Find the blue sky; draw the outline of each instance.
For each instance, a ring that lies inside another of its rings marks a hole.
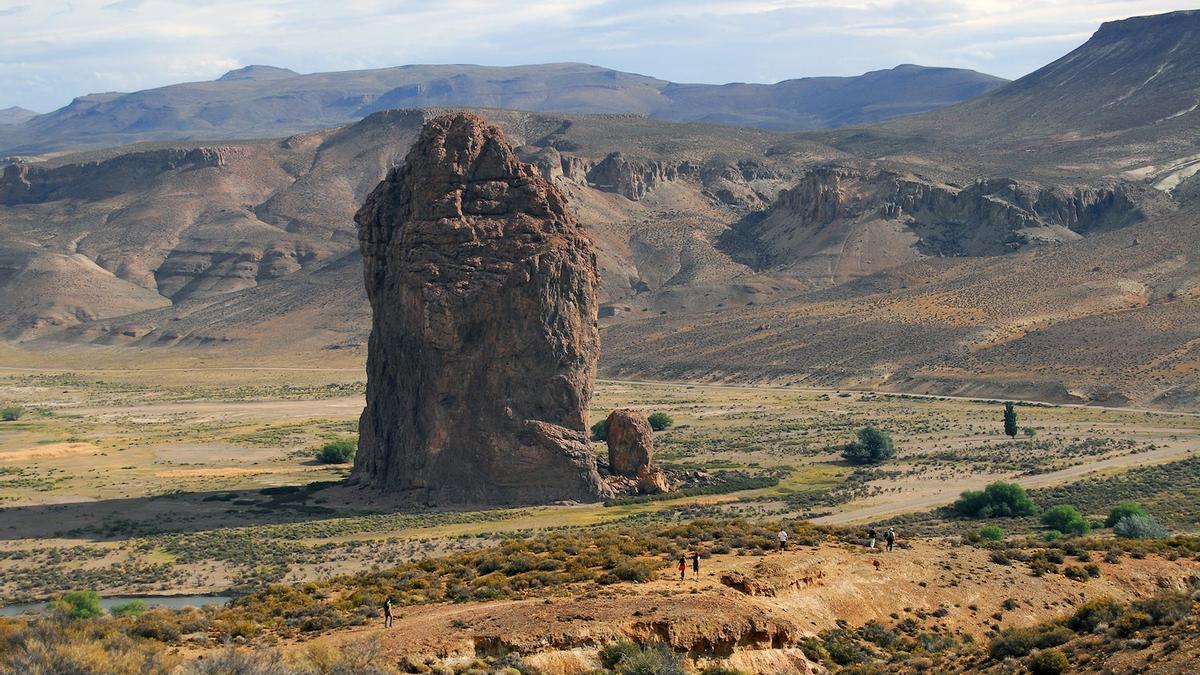
[[[208,80],[246,64],[270,64],[307,72],[383,67],[414,63],[472,63],[504,65],[558,61],[580,61],[682,82],[768,82],[815,75],[852,75],[905,63],[965,67],[1015,79],[1082,44],[1103,20],[1189,8],[1188,3],[1151,0],[1022,0],[527,0],[523,2],[461,0],[0,0],[0,108],[16,104],[45,113],[84,93],[107,91],[131,91],[184,81]]]

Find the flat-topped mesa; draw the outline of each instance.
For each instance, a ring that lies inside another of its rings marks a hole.
[[[377,186],[356,216],[373,319],[367,362],[368,383],[352,482],[388,491],[416,504],[506,504],[598,499],[610,493],[600,477],[586,434],[586,410],[591,397],[599,348],[597,287],[599,278],[591,242],[568,207],[564,195],[516,157],[500,130],[474,115],[456,112],[429,120],[404,162]]]

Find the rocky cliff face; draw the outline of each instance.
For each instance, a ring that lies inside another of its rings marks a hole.
[[[212,148],[164,149],[124,154],[110,159],[48,168],[24,164],[12,164],[5,166],[0,177],[0,205],[7,206],[30,203],[38,203],[68,197],[90,200],[97,200],[144,188],[166,172],[174,169],[222,166],[237,150],[229,147]]]
[[[360,422],[360,445],[351,479],[426,504],[494,504],[596,499],[606,494],[586,434],[586,415],[599,349],[596,290],[598,275],[593,248],[559,191],[516,157],[500,130],[471,114],[455,113],[430,120],[403,163],[373,191],[357,215],[366,287],[374,315],[368,355],[367,405]]]
[[[632,479],[637,484],[633,487],[639,494],[650,494],[670,491],[670,486],[666,476],[653,464],[653,430],[644,414],[634,409],[617,409],[610,414],[606,422],[606,439],[608,448],[609,468],[614,476]]]
[[[1003,253],[1031,243],[1070,240],[1092,231],[1122,226],[1141,220],[1141,213],[1129,195],[1120,188],[1098,187],[1047,187],[1028,185],[1004,178],[981,179],[965,187],[940,183],[886,171],[868,171],[838,167],[821,167],[805,173],[793,188],[781,192],[773,208],[786,214],[796,225],[821,227],[845,220],[874,218],[898,222],[916,234],[918,250],[928,255],[986,255]]]

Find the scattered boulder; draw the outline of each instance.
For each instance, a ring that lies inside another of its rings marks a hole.
[[[497,504],[593,501],[610,494],[599,474],[586,431],[586,410],[591,397],[599,348],[596,258],[590,241],[559,190],[517,158],[501,131],[473,114],[453,113],[429,120],[404,162],[377,186],[357,215],[366,289],[374,313],[367,360],[367,404],[360,421],[360,443],[351,480],[423,504]]]
[[[610,471],[615,475],[635,479],[638,493],[647,494],[666,492],[671,489],[666,475],[653,464],[653,431],[646,417],[642,412],[631,409],[619,409],[612,412],[607,419],[606,430]]]

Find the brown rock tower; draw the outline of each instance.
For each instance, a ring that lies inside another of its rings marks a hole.
[[[605,427],[609,461],[609,468],[614,475],[633,479],[637,492],[644,494],[666,492],[671,489],[667,478],[653,463],[653,430],[647,418],[642,412],[632,409],[619,409],[613,411],[607,419]]]
[[[367,361],[367,404],[360,421],[360,440],[351,481],[396,493],[418,504],[504,504],[597,499],[606,494],[586,433],[586,414],[599,351],[596,290],[598,273],[591,242],[568,208],[562,193],[517,159],[500,130],[474,115],[456,112],[429,120],[403,163],[374,189],[357,215],[366,288],[374,314]]]

